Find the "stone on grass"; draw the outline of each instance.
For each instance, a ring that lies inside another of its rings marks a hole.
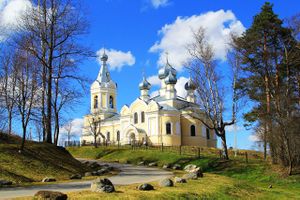
[[[98,170],[96,174],[99,176],[103,175],[109,172],[108,170],[103,168],[103,169]]]
[[[151,184],[145,183],[146,184],[142,184],[137,187],[138,191],[139,190],[145,191],[154,190],[154,188]]]
[[[102,179],[98,179],[94,180],[91,184],[91,191],[96,192],[101,192],[110,193],[115,192],[115,190],[114,186],[110,180],[106,178]]]
[[[182,178],[189,180],[187,179],[192,179],[195,180],[199,178],[197,177],[203,177],[203,174],[201,173],[192,172],[184,175],[183,176]]]
[[[54,200],[67,200],[68,198],[66,194],[60,192],[50,191],[39,191],[33,196],[37,198],[37,199]]]
[[[0,186],[5,186],[12,185],[12,181],[2,180],[0,180]]]
[[[200,177],[203,172],[201,167],[197,167],[196,165],[189,164],[191,165],[187,165],[184,169],[184,171],[191,173],[195,172],[195,173],[199,174]]]
[[[163,169],[170,169],[171,168],[171,164],[164,164],[163,167]]]
[[[174,186],[174,184],[172,180],[168,178],[164,178],[166,179],[161,179],[163,180],[159,181],[159,185],[162,187],[170,187]]]
[[[156,162],[152,162],[148,164],[149,167],[153,167],[158,165],[157,164]]]
[[[180,170],[181,169],[181,165],[177,164],[176,163],[173,167],[174,170]]]
[[[145,165],[145,161],[142,161],[137,164],[140,166]]]
[[[82,179],[82,176],[79,174],[74,174],[70,176],[70,179]]]
[[[186,179],[178,177],[175,177],[174,180],[175,183],[187,183]]]
[[[96,162],[92,162],[94,163],[89,164],[89,167],[93,169],[98,169],[96,168],[102,167]]]
[[[52,177],[46,177],[41,181],[44,182],[56,182],[56,179]]]
[[[274,187],[271,185],[269,185],[270,190],[272,188]]]
[[[84,176],[86,177],[91,176],[92,176],[92,172],[85,172]]]

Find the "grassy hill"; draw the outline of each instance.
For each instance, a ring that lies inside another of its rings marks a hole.
[[[27,142],[24,150],[22,153],[18,153],[20,141],[20,138],[16,136],[10,136],[6,134],[0,133],[0,179],[3,179],[12,181],[16,184],[24,184],[32,182],[39,182],[46,176],[50,177],[54,177],[58,180],[64,180],[68,179],[71,174],[79,173],[83,173],[83,167],[81,163],[72,157],[70,153],[63,148],[57,147],[53,145],[49,144],[33,142]]]
[[[204,169],[205,175],[203,179],[190,181],[186,184],[180,185],[176,185],[175,188],[160,188],[157,183],[153,183],[157,190],[149,193],[137,192],[136,185],[128,186],[123,186],[117,187],[118,193],[107,195],[99,195],[89,192],[70,193],[71,197],[75,199],[169,199],[300,199],[300,175],[296,175],[289,177],[284,176],[282,172],[277,166],[273,166],[266,162],[260,159],[249,159],[247,164],[242,157],[233,158],[229,161],[220,160],[216,154],[203,153],[200,159],[192,156],[180,155],[178,153],[166,152],[162,152],[158,150],[142,150],[120,149],[112,147],[100,147],[96,149],[92,147],[82,147],[80,148],[68,148],[69,152],[76,157],[95,159],[99,159],[105,161],[116,161],[124,163],[131,163],[136,164],[143,160],[147,163],[155,161],[160,166],[167,163],[178,164],[184,166],[191,163],[200,166]],[[176,171],[177,175],[181,175],[182,171]],[[272,188],[268,187],[272,184]]]

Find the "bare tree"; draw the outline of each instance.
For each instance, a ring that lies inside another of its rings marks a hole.
[[[19,60],[18,58],[19,63],[14,66],[16,69],[16,76],[17,76],[16,80],[17,86],[16,99],[16,105],[21,119],[23,135],[22,133],[22,141],[20,149],[22,151],[24,148],[26,138],[27,134],[27,127],[29,123],[32,118],[33,110],[37,102],[36,95],[38,90],[36,69],[33,57],[28,56],[27,52],[25,51],[18,50]]]
[[[53,108],[53,93],[54,89],[53,82],[55,78],[58,67],[64,67],[63,63],[71,60],[74,62],[73,66],[77,65],[79,61],[90,53],[88,50],[79,44],[78,39],[87,32],[87,24],[81,11],[80,5],[71,0],[32,0],[33,4],[38,6],[28,11],[24,16],[21,28],[25,34],[29,43],[22,47],[39,61],[38,65],[40,66],[41,93],[41,111],[44,136],[44,140],[49,143],[52,143],[52,130]],[[65,74],[60,78],[67,78],[71,79],[77,76],[73,74]],[[75,71],[75,67],[73,67],[73,73]]]
[[[201,28],[196,32],[194,34],[194,42],[188,47],[188,51],[191,57],[190,61],[189,61],[187,66],[191,73],[191,75],[197,87],[197,94],[201,109],[203,109],[207,120],[200,118],[199,119],[205,126],[214,131],[217,136],[221,138],[222,142],[224,158],[229,159],[228,155],[226,139],[226,132],[225,127],[235,124],[236,108],[236,93],[233,88],[232,113],[232,119],[227,123],[224,118],[225,107],[224,86],[220,82],[220,77],[217,70],[217,62],[214,58],[214,51],[208,43],[205,38],[205,32],[203,28]],[[235,72],[233,78],[233,83],[232,87],[235,88],[236,74]],[[235,65],[239,63],[234,62]]]
[[[15,105],[16,85],[16,74],[14,66],[18,64],[17,56],[15,55],[13,51],[7,49],[7,51],[3,52],[1,59],[1,66],[2,76],[0,81],[0,85],[1,95],[3,101],[1,107],[3,107],[6,111],[8,122],[8,134],[12,134],[12,124],[13,116],[15,109]]]
[[[97,143],[97,139],[100,135],[103,141],[104,144],[105,140],[105,136],[101,133],[101,117],[97,118],[93,116],[89,120],[88,118],[88,123],[90,132],[93,136],[94,140],[94,147],[96,148],[98,147]]]

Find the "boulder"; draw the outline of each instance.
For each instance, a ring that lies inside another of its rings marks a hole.
[[[146,184],[142,184],[137,187],[138,191],[139,190],[145,191],[154,190],[154,188],[151,184],[145,183]]]
[[[182,178],[189,180],[187,179],[193,179],[194,180],[199,178],[197,177],[203,177],[203,174],[202,173],[190,172],[192,173],[185,174]]]
[[[96,171],[94,171],[90,174],[92,174],[92,176],[98,176],[98,172]]]
[[[110,193],[115,192],[115,190],[114,186],[109,179],[103,178],[105,179],[97,179],[91,183],[91,191],[96,192],[101,192]]]
[[[44,182],[56,182],[56,179],[52,177],[46,177],[41,181]]]
[[[170,169],[171,168],[171,164],[164,164],[163,167],[163,169]]]
[[[90,176],[92,176],[92,172],[86,172],[84,175],[85,177]]]
[[[74,174],[70,176],[70,179],[82,179],[82,176],[79,174]]]
[[[142,161],[137,164],[140,166],[147,164],[145,162],[145,161]]]
[[[94,163],[90,163],[89,166],[90,168],[95,169],[102,167],[96,162],[92,162]]]
[[[149,167],[153,167],[158,165],[157,164],[156,162],[152,162],[148,164]]]
[[[66,194],[60,192],[50,191],[39,191],[33,196],[36,197],[38,199],[54,200],[67,200],[68,198]]]
[[[96,174],[99,176],[103,175],[109,172],[107,169],[103,168],[103,169],[98,170]]]
[[[173,169],[176,170],[181,170],[181,165],[177,164],[175,164],[174,166],[173,164]]]
[[[175,183],[187,183],[186,179],[178,177],[175,177],[174,180]]]
[[[201,167],[197,167],[196,165],[187,165],[186,167],[185,165],[184,171],[189,172],[187,173],[191,173],[195,172],[195,173],[199,174],[200,177],[203,172]]]
[[[12,181],[2,180],[0,180],[0,186],[5,186],[12,185]]]
[[[164,179],[163,178],[160,182],[159,180],[159,185],[162,187],[170,187],[174,186],[174,184],[172,180],[168,178]]]

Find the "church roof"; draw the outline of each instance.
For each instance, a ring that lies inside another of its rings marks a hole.
[[[106,63],[108,59],[108,56],[105,54],[105,50],[103,54],[101,57],[102,65],[101,63],[101,68],[98,75],[97,80],[100,83],[108,83],[111,79],[110,80],[110,75],[109,71],[107,67],[107,63]]]

